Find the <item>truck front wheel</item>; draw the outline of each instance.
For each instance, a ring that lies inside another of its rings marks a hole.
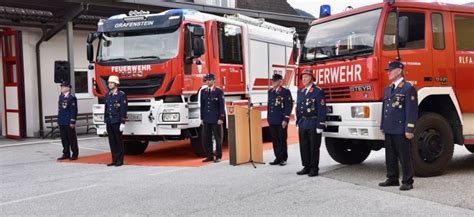
[[[124,143],[124,153],[127,155],[136,155],[143,154],[145,151],[149,143],[148,141],[143,141],[129,140],[125,140]]]
[[[333,159],[339,163],[349,165],[362,163],[369,155],[371,151],[368,147],[362,144],[355,143],[355,142],[348,139],[329,138],[325,138],[326,147],[328,152],[332,159]]]
[[[412,144],[412,153],[413,163],[416,175],[424,177],[442,175],[453,155],[454,149],[454,143],[453,134],[448,121],[441,115],[434,113],[426,113],[417,120],[414,132],[415,136],[411,142]]]

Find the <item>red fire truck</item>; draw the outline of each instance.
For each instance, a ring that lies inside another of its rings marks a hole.
[[[306,69],[312,70],[318,83],[326,92],[328,104],[328,112],[327,127],[324,133],[327,150],[334,160],[343,164],[357,164],[363,162],[373,150],[380,150],[383,146],[384,135],[380,130],[383,90],[390,83],[384,70],[390,60],[400,57],[405,66],[407,80],[414,84],[418,91],[419,117],[416,123],[415,137],[412,141],[412,153],[416,174],[420,176],[430,176],[442,174],[453,155],[454,144],[464,145],[470,152],[474,151],[474,7],[439,3],[431,3],[396,1],[391,0],[318,19],[312,23],[302,47],[300,59],[299,71]]]
[[[128,119],[123,133],[125,141],[125,154],[139,154],[144,152],[150,141],[183,139],[190,138],[195,153],[200,156],[204,155],[200,137],[200,118],[199,91],[203,86],[203,76],[208,73],[216,74],[216,85],[224,90],[227,104],[235,103],[244,104],[250,103],[256,107],[265,110],[270,77],[273,72],[272,66],[277,65],[281,68],[286,68],[293,50],[295,30],[270,23],[262,19],[256,19],[240,15],[236,15],[221,17],[192,10],[178,9],[155,14],[139,11],[133,11],[128,15],[122,14],[98,21],[98,31],[90,34],[88,38],[87,52],[90,68],[96,72],[93,82],[94,95],[98,97],[100,102],[107,92],[107,80],[110,75],[118,75],[120,79],[120,89],[128,95]],[[106,134],[103,115],[104,105],[99,103],[93,106],[94,123],[100,136]],[[295,91],[294,79],[296,71],[293,65],[293,70],[281,70],[285,78],[285,85]],[[98,48],[94,56],[94,42]],[[262,117],[266,117],[266,112],[262,111]]]

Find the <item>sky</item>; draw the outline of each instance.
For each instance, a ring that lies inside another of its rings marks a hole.
[[[331,5],[331,13],[333,14],[341,12],[349,5],[355,8],[376,3],[384,2],[382,0],[286,0],[293,8],[301,9],[311,14],[318,19],[319,15],[319,9],[320,5],[327,4]],[[441,2],[453,4],[465,4],[470,2],[474,2],[474,0],[438,0],[438,2]],[[428,0],[418,0],[421,1],[425,1],[434,2]]]

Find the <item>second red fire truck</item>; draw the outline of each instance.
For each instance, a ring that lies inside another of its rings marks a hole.
[[[303,44],[300,58],[299,71],[310,69],[316,77],[317,83],[326,91],[328,113],[327,126],[324,133],[327,150],[333,159],[342,164],[357,164],[363,162],[369,155],[372,150],[378,150],[383,147],[384,135],[380,129],[382,109],[383,89],[390,83],[384,70],[389,62],[399,56],[405,65],[406,73],[405,79],[414,84],[418,91],[419,116],[415,129],[415,137],[412,141],[412,154],[416,174],[422,176],[430,176],[442,174],[452,157],[455,144],[464,145],[470,152],[474,152],[474,13],[473,6],[464,6],[439,3],[396,1],[391,0],[341,13],[314,21]]]
[[[107,80],[110,75],[120,76],[120,89],[128,95],[128,120],[123,133],[125,141],[125,152],[129,154],[138,154],[144,152],[150,141],[183,139],[190,138],[193,149],[197,155],[204,155],[200,134],[200,102],[198,92],[203,84],[203,76],[208,73],[216,74],[216,85],[224,90],[227,103],[251,103],[256,107],[266,108],[267,93],[270,78],[273,72],[272,66],[277,64],[281,68],[286,68],[292,54],[293,40],[295,30],[270,23],[263,20],[237,15],[221,17],[192,10],[176,9],[156,14],[134,11],[127,15],[123,14],[100,20],[97,32],[91,33],[88,38],[88,59],[91,63],[90,68],[95,71],[94,94],[101,100],[107,92]],[[103,114],[104,104],[95,104],[93,108],[94,121],[99,135],[106,134]],[[285,86],[297,91],[293,81],[296,71],[288,70],[281,70],[285,77]],[[98,48],[94,54],[94,42]],[[267,117],[264,110],[261,117]]]

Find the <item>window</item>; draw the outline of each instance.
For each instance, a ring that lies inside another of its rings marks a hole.
[[[301,62],[324,61],[351,55],[367,55],[372,53],[375,40],[375,36],[381,12],[381,9],[374,10],[361,13],[322,23],[311,27],[307,35],[302,51]],[[365,25],[360,25],[362,23]]]
[[[79,99],[82,98],[92,98],[91,76],[90,72],[86,69],[76,69],[75,72],[74,82],[75,86],[75,94]]]
[[[242,55],[242,37],[241,28],[238,26],[227,24],[220,22],[217,23],[218,29],[219,55],[220,61],[222,63],[239,64],[243,64]]]
[[[408,30],[408,41],[404,44],[400,44],[399,47],[401,49],[420,49],[425,47],[425,17],[424,13],[404,12],[400,12],[399,15],[400,17],[407,16],[409,25]],[[396,49],[395,43],[396,41],[396,35],[397,27],[396,29],[397,21],[397,17],[395,12],[391,12],[388,16],[385,26],[383,42],[383,50],[392,50]]]
[[[98,62],[119,61],[132,61],[155,60],[165,60],[173,58],[178,55],[179,41],[179,33],[178,29],[173,31],[150,31],[144,32],[140,31],[112,32],[104,33],[99,44],[99,51]]]
[[[462,51],[474,51],[474,42],[473,38],[474,32],[474,17],[459,16],[455,16],[454,22],[455,22],[456,45],[456,49]]]
[[[438,13],[434,13],[431,15],[432,33],[433,48],[439,50],[443,50],[445,47],[444,28],[443,22],[443,18],[442,14]]]

